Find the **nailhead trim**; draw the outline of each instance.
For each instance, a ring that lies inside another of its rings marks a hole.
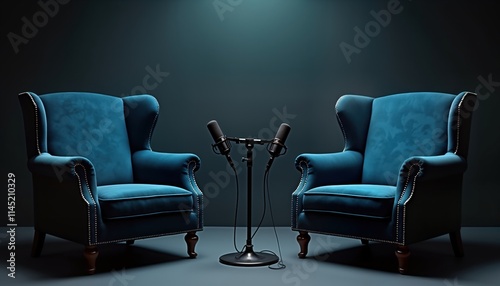
[[[408,176],[402,193],[399,198],[397,206],[396,228],[398,231],[399,227],[399,226],[400,204],[402,199],[403,198],[410,180],[410,176],[412,168],[416,166],[417,167],[419,168],[419,172],[418,173],[414,175],[413,179],[412,188],[410,194],[410,195],[407,200],[403,203],[403,227],[402,225],[403,233],[403,244],[405,244],[406,234],[405,236],[406,222],[406,205],[411,199],[414,193],[414,192],[416,185],[416,181],[419,173],[420,173],[420,165],[416,163],[415,163],[410,166],[410,167],[408,171]],[[399,240],[399,232],[396,232],[396,240],[400,241]]]
[[[298,200],[299,202],[298,197],[295,203],[295,208],[293,208],[294,203],[293,200],[293,195],[297,194],[297,196],[302,192],[307,182],[307,174],[302,166],[302,163],[308,164],[304,161],[300,161],[299,164],[298,164],[301,170],[302,175],[300,180],[299,185],[296,190],[292,193],[292,202],[291,200],[292,209],[291,216],[292,214],[291,221],[294,221],[294,216],[295,218],[295,224],[297,224]],[[299,186],[302,186],[300,190],[299,191]]]
[[[466,93],[461,99],[458,105],[457,114],[457,140],[455,149],[454,154],[457,154],[459,147],[460,132],[461,120],[461,107],[464,100],[468,93]]]
[[[345,147],[347,143],[347,137],[346,132],[344,128],[343,124],[338,112],[337,108],[335,106],[335,110],[336,116],[338,120],[341,130],[343,134],[344,140],[344,151],[346,147]]]
[[[159,114],[159,107],[160,109],[159,105],[157,105],[157,109],[155,117],[150,128],[149,137],[149,142],[148,146],[149,144],[149,149],[152,150],[151,147],[151,141],[154,127],[155,127]]]
[[[197,202],[198,216],[197,227],[200,228],[200,217],[202,217],[203,211],[202,205],[203,195],[201,191],[196,182],[194,171],[194,167],[196,166],[196,161],[192,160],[188,163],[188,168],[190,172],[190,176],[192,176],[189,181],[190,181],[191,186],[195,191],[198,196],[197,197],[196,204]],[[195,165],[191,168],[189,167],[191,164]]]
[[[35,116],[35,133],[37,150],[39,155],[41,154],[41,152],[39,144],[39,132],[38,113],[38,107],[33,98],[31,94],[32,93],[27,92],[28,95],[32,102],[34,106]]]
[[[416,185],[417,175],[415,175],[413,179],[412,189],[409,198],[404,202],[403,207],[404,205],[403,210],[403,244],[405,244],[406,234],[405,235],[406,225],[406,207],[407,203],[411,200],[412,196],[413,196]]]
[[[84,171],[85,179],[87,181],[86,175],[86,171],[84,166],[80,164],[75,164],[75,175],[77,176],[78,180],[78,184],[80,192],[81,197],[87,205],[87,209],[88,231],[88,241],[89,245],[92,245],[91,238],[91,225],[90,223],[91,219],[90,208],[90,204],[86,199],[83,193],[82,185],[81,181],[82,181],[80,177],[76,171],[76,167],[79,166],[81,166],[82,167]],[[96,238],[97,236],[97,229],[96,231]],[[88,186],[88,182],[86,182],[87,184],[87,188]]]

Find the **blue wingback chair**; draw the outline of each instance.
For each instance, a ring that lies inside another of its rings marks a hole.
[[[32,174],[34,203],[34,235],[32,256],[40,256],[46,233],[84,245],[84,255],[88,264],[88,272],[94,274],[99,245],[125,241],[131,245],[135,240],[173,234],[185,233],[189,257],[196,257],[195,246],[198,239],[196,232],[202,230],[202,193],[196,184],[194,174],[200,165],[200,157],[189,153],[162,153],[151,150],[151,138],[159,113],[159,104],[152,95],[136,95],[123,98],[93,93],[75,92],[66,92],[37,95],[29,91],[18,95],[24,118],[28,167]]]
[[[415,92],[389,95],[376,98],[356,95],[344,95],[337,102],[335,107],[338,121],[345,140],[345,146],[343,152],[318,154],[301,154],[296,159],[296,167],[301,173],[300,183],[292,195],[292,229],[299,232],[297,239],[300,246],[299,257],[306,258],[310,236],[308,232],[361,239],[363,245],[371,241],[395,244],[400,273],[407,273],[409,250],[408,245],[449,233],[455,256],[463,256],[463,248],[460,234],[461,224],[461,192],[463,175],[466,169],[471,117],[476,101],[476,95],[465,91],[457,95],[431,92]]]

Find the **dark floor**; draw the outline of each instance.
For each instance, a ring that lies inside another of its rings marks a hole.
[[[7,228],[0,228],[0,259],[4,265],[0,279],[0,285],[92,285],[139,286],[160,285],[234,285],[240,286],[253,285],[385,285],[434,285],[449,286],[500,285],[500,227],[480,228],[463,228],[462,232],[465,254],[464,258],[455,258],[447,235],[411,246],[411,269],[409,275],[400,275],[397,271],[397,263],[392,245],[373,243],[367,248],[357,240],[312,234],[309,259],[297,258],[298,246],[295,240],[296,233],[285,227],[278,228],[282,255],[286,268],[281,270],[273,270],[266,267],[239,267],[223,265],[218,262],[219,256],[233,251],[232,228],[218,227],[206,227],[204,231],[199,233],[200,240],[197,246],[198,257],[194,259],[187,258],[183,236],[179,235],[138,241],[131,247],[121,244],[101,246],[97,274],[90,276],[84,275],[83,247],[48,235],[40,258],[30,258],[30,253],[33,230],[25,227],[16,229],[15,251],[16,267],[15,279],[8,277],[9,270],[5,266],[9,257]],[[256,251],[267,250],[279,252],[272,228],[262,228],[253,240]],[[245,240],[245,228],[238,229],[238,245],[243,245]]]

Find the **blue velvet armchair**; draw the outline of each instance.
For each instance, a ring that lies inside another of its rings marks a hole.
[[[135,95],[122,98],[102,94],[78,92],[65,92],[37,95],[31,92],[19,94],[24,120],[28,167],[32,174],[34,205],[34,234],[32,257],[40,256],[46,233],[84,245],[84,253],[88,266],[87,271],[92,274],[96,271],[97,245],[121,242],[132,244],[135,240],[174,234],[186,233],[185,237],[189,257],[196,257],[195,246],[198,239],[196,232],[202,230],[202,194],[195,181],[194,174],[200,166],[200,157],[190,153],[161,153],[152,150],[150,141],[159,113],[159,104],[152,95]]]
[[[305,258],[308,252],[309,233],[315,233],[360,239],[364,245],[371,241],[394,244],[399,265],[399,272],[403,274],[408,270],[409,245],[448,233],[455,255],[459,257],[463,255],[463,250],[460,232],[461,226],[461,196],[462,180],[466,167],[471,119],[477,96],[469,92],[463,92],[457,95],[431,92],[414,92],[389,95],[376,98],[357,95],[343,95],[335,105],[338,122],[343,133],[345,145],[343,152],[318,154],[300,154],[294,163],[301,174],[300,183],[292,195],[292,229],[299,232],[297,239],[300,246],[299,257]]]

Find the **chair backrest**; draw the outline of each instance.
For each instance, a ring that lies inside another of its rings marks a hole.
[[[126,119],[127,111],[126,100],[118,97],[94,93],[78,92],[62,92],[39,95],[32,93],[24,93],[20,95],[20,99],[25,121],[28,158],[46,152],[52,155],[63,156],[84,156],[94,165],[98,185],[102,185],[133,182],[133,173],[131,159],[131,149]],[[151,130],[147,130],[147,136]]]
[[[390,185],[396,185],[402,163],[407,159],[413,156],[425,156],[442,155],[448,152],[454,152],[466,158],[468,146],[470,122],[472,110],[465,110],[464,106],[472,100],[475,104],[475,94],[464,92],[458,95],[432,92],[413,92],[389,95],[377,98],[371,98],[362,96],[348,95],[340,99],[336,106],[339,122],[343,128],[346,139],[346,148],[358,151],[364,154],[364,162],[362,174],[362,183]],[[348,130],[355,127],[357,130]]]

